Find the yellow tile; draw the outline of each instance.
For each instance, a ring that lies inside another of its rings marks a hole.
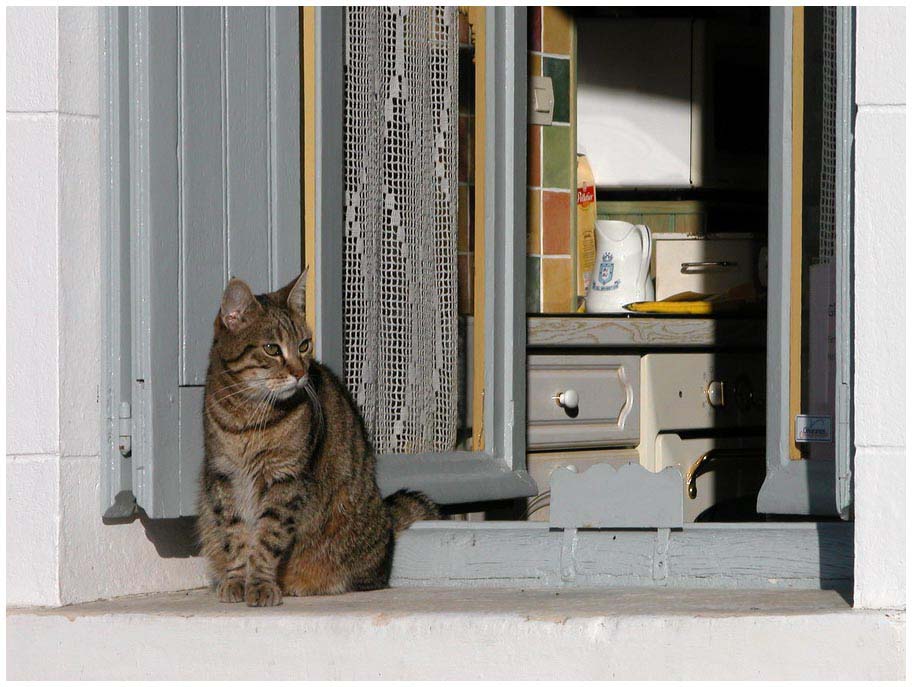
[[[571,49],[572,19],[563,9],[554,7],[543,7],[542,52],[551,54],[570,55]]]
[[[574,292],[574,287],[572,269],[572,260],[568,258],[542,258],[542,313],[557,313],[572,312],[572,299]]]

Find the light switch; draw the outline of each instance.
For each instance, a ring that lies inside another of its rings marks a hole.
[[[529,109],[529,120],[530,124],[549,125],[552,123],[554,104],[554,98],[552,81],[550,77],[533,76],[530,78],[529,89],[530,98]]]

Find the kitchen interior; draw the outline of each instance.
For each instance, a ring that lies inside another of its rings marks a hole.
[[[769,144],[769,8],[571,8],[529,7],[528,67],[527,424],[527,468],[539,487],[539,495],[515,501],[449,507],[450,518],[549,521],[550,475],[561,466],[581,474],[594,465],[637,463],[654,473],[673,466],[684,476],[684,522],[742,522],[788,518],[757,512],[757,496],[765,477],[766,301]],[[825,314],[834,297],[823,224],[826,157],[821,150],[821,8],[806,8],[804,37],[803,163],[797,187],[801,195],[800,375],[797,384],[802,409],[827,411],[826,384],[807,380],[832,379],[832,318]],[[474,272],[472,233],[474,81],[472,31],[460,16],[459,203],[459,302],[463,349],[463,436],[471,436],[471,342]],[[794,445],[795,460],[833,460],[832,445]]]

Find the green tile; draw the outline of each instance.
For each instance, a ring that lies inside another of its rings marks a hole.
[[[575,156],[570,144],[570,126],[544,126],[543,131],[543,157],[542,186],[546,188],[571,189],[571,169],[570,165],[571,159],[575,160]]]
[[[528,313],[541,313],[540,296],[541,257],[527,257],[526,288],[526,307]]]
[[[543,76],[551,77],[554,98],[553,121],[569,123],[570,119],[570,60],[550,57],[543,57],[542,62]]]

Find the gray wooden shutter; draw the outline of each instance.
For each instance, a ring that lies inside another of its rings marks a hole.
[[[835,267],[836,283],[836,354],[835,415],[832,419],[835,445],[835,460],[790,460],[789,455],[789,429],[795,418],[790,414],[788,394],[789,354],[789,320],[791,272],[790,234],[791,230],[791,128],[792,10],[788,8],[771,8],[770,103],[769,270],[767,362],[767,476],[759,495],[757,508],[760,513],[834,515],[849,518],[851,503],[851,470],[852,448],[850,407],[851,403],[851,208],[850,203],[852,135],[852,8],[837,8],[836,215]]]
[[[108,335],[105,404],[106,483],[103,487],[103,507],[109,515],[122,515],[130,508],[127,486],[150,518],[193,516],[202,454],[202,395],[213,325],[223,287],[232,275],[246,279],[256,293],[281,287],[299,273],[301,264],[299,41],[297,8],[139,8],[103,10],[104,158],[109,178],[106,223],[106,272],[116,271],[105,293],[105,312],[110,323],[121,323],[117,340]],[[123,457],[123,436],[130,436],[129,457]]]

